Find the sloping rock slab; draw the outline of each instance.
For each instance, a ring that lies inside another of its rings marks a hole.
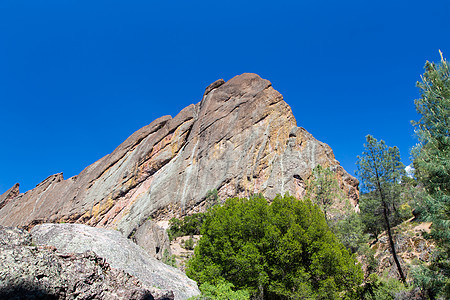
[[[199,103],[190,105],[174,117],[164,116],[135,132],[112,152],[86,168],[78,175],[64,180],[62,173],[50,176],[32,190],[9,199],[0,210],[0,224],[6,226],[23,226],[27,228],[44,223],[77,223],[118,230],[128,237],[141,233],[140,228],[150,217],[156,221],[167,221],[171,218],[204,211],[207,206],[206,195],[209,190],[217,189],[220,200],[230,197],[247,197],[261,192],[268,200],[287,192],[299,198],[304,197],[306,185],[314,168],[318,165],[331,168],[334,172],[342,191],[355,207],[359,201],[358,180],[346,172],[335,158],[332,150],[328,145],[317,140],[302,127],[298,127],[290,107],[268,81],[255,74],[246,73],[235,77],[226,82],[219,80],[208,87]],[[147,247],[147,241],[143,241],[142,246]],[[332,208],[339,211],[339,206]]]
[[[125,237],[117,231],[100,228],[96,228],[80,224],[43,224],[34,227],[31,232],[34,243],[40,245],[47,245],[56,247],[59,251],[63,251],[71,253],[82,253],[86,251],[93,251],[108,262],[112,268],[122,270],[138,278],[143,285],[168,291],[169,290],[173,291],[175,299],[185,299],[200,294],[196,283],[179,270],[165,264],[150,256],[141,248]]]
[[[79,254],[66,254],[57,252],[55,248],[32,246],[31,237],[28,232],[15,228],[8,228],[0,226],[0,299],[102,299],[106,300],[123,299],[155,299],[149,290],[142,287],[138,280],[124,271],[113,269],[101,258],[91,251]]]

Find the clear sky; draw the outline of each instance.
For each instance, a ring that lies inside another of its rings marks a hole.
[[[18,181],[22,192],[32,188],[51,174],[62,172],[67,179],[113,150],[132,133],[162,115],[175,115],[188,104],[200,102],[205,86],[220,78],[227,79],[245,72],[253,72],[270,81],[292,108],[298,124],[332,147],[336,157],[352,175],[355,170],[356,156],[362,152],[366,134],[370,134],[400,148],[403,162],[409,164],[409,150],[416,142],[410,120],[417,119],[413,101],[421,95],[415,84],[420,78],[426,60],[439,61],[439,49],[450,59],[450,1],[383,1],[148,1],[91,1],[71,0],[43,1],[1,0],[0,9],[0,195]]]

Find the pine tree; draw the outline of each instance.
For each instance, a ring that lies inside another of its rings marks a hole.
[[[450,160],[450,74],[448,62],[443,57],[440,51],[441,61],[439,65],[428,61],[425,65],[425,73],[421,76],[422,82],[416,83],[422,92],[420,99],[415,100],[416,110],[422,116],[418,122],[412,122],[415,127],[416,134],[419,140],[418,146],[413,150],[414,164],[417,179],[425,186],[428,194],[421,207],[423,219],[432,222],[430,237],[436,242],[438,246],[433,255],[432,261],[428,268],[416,273],[416,279],[428,292],[429,296],[433,298],[439,294],[450,295]]]
[[[358,176],[360,177],[363,189],[368,193],[370,193],[373,200],[378,202],[378,208],[382,208],[385,230],[387,231],[391,251],[401,279],[406,286],[406,279],[396,253],[394,241],[391,228],[391,222],[390,217],[393,209],[399,201],[397,190],[397,186],[404,173],[404,166],[400,160],[399,148],[395,147],[387,147],[383,140],[378,141],[369,134],[366,138],[367,143],[363,145],[365,149],[362,156],[358,156],[357,166],[358,164]]]

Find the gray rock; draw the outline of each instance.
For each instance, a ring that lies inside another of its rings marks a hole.
[[[91,251],[78,254],[62,253],[51,247],[40,247],[31,245],[31,237],[29,233],[16,228],[7,228],[0,226],[0,299],[102,299],[106,300],[113,299],[155,299],[149,290],[142,287],[139,281],[134,277],[123,271],[113,269],[100,257]],[[168,299],[167,295],[156,299]]]
[[[145,286],[153,290],[161,290],[162,292],[173,291],[175,299],[186,299],[192,296],[198,295],[199,291],[196,283],[179,270],[167,265],[148,255],[142,248],[138,246],[118,232],[101,228],[95,228],[80,224],[42,224],[34,227],[31,232],[34,243],[38,245],[46,245],[56,247],[59,251],[71,253],[82,253],[86,251],[92,251],[101,257],[103,257],[112,268],[122,270],[134,276]]]
[[[143,248],[152,256],[160,260],[163,258],[164,251],[171,255],[170,242],[169,237],[166,230],[160,227],[150,220],[147,220],[144,224],[137,229],[132,238],[135,243]]]

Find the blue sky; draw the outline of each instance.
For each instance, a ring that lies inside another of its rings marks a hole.
[[[37,1],[1,0],[0,8],[0,194],[19,181],[22,192],[32,188],[52,173],[64,172],[65,179],[77,174],[88,165],[110,152],[136,130],[163,115],[175,115],[185,106],[200,101],[205,87],[218,78],[228,79],[245,72],[253,72],[270,81],[292,108],[298,124],[332,147],[336,157],[348,172],[354,174],[356,158],[363,150],[365,135],[370,134],[400,148],[403,162],[409,165],[409,150],[416,143],[410,121],[418,118],[412,101],[421,95],[415,84],[420,78],[426,60],[439,61],[438,49],[450,58],[450,1],[189,1]]]

